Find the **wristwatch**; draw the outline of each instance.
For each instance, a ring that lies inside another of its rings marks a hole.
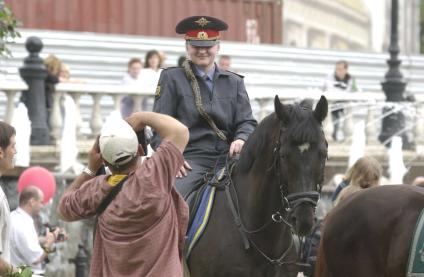
[[[95,175],[95,172],[94,172],[87,167],[86,166],[83,170],[83,172],[92,177],[95,177],[96,173]]]
[[[48,254],[52,253],[56,251],[56,248],[55,247],[51,248],[50,247],[42,246],[42,248],[46,254]]]

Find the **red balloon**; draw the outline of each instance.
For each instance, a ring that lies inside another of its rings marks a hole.
[[[55,179],[52,173],[43,167],[35,166],[36,167],[31,167],[25,170],[20,176],[18,182],[18,192],[21,193],[25,187],[33,185],[41,189],[44,195],[44,201],[43,199],[44,204],[48,203],[55,193],[56,189],[56,184]]]

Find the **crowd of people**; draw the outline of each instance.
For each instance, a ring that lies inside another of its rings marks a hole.
[[[165,64],[166,57],[164,53],[156,50],[151,50],[146,52],[144,59],[137,57],[130,58],[127,64],[127,72],[122,76],[121,85],[135,87],[143,91],[154,93],[162,71],[169,66]],[[86,81],[79,79],[71,78],[70,67],[54,55],[49,55],[44,61],[48,74],[45,84],[46,91],[47,124],[50,128],[50,116],[53,105],[53,95],[55,91],[55,85],[59,83],[83,83]],[[324,78],[322,88],[323,92],[331,90],[334,91],[359,92],[362,90],[357,82],[355,77],[348,72],[348,62],[343,60],[336,62],[334,71]],[[120,104],[120,110],[122,118],[126,118],[133,112],[137,110],[148,111],[152,111],[154,100],[150,97],[144,97],[141,106],[135,109],[134,104],[134,99],[132,95],[123,95]],[[332,102],[332,108],[331,113],[333,124],[333,138],[336,142],[344,138],[342,127],[345,114],[343,106],[345,102],[340,101]],[[216,64],[219,69],[232,72],[231,64],[232,60],[230,55],[220,55]],[[180,56],[177,61],[177,67],[183,67],[183,62],[188,58],[185,56]],[[25,103],[25,94],[22,94],[21,101]]]
[[[55,252],[55,244],[67,240],[66,231],[62,228],[49,228],[45,227],[44,232],[38,232],[40,221],[36,221],[39,217],[41,210],[44,205],[44,195],[41,189],[35,186],[29,185],[23,189],[19,195],[19,206],[11,212],[8,203],[6,196],[0,185],[0,276],[5,276],[12,273],[21,273],[23,271],[32,269],[35,274],[43,274],[45,265],[48,260],[48,254]],[[17,152],[16,145],[16,132],[15,128],[0,120],[0,177],[6,172],[14,168],[14,157]]]
[[[127,71],[122,80],[123,85],[136,86],[156,93],[154,99],[142,102],[141,112],[135,112],[134,101],[130,95],[123,96],[121,103],[121,114],[123,119],[112,119],[104,124],[88,155],[88,165],[75,179],[60,199],[57,212],[62,220],[67,221],[95,218],[94,242],[91,259],[90,276],[183,276],[183,251],[189,211],[186,200],[206,174],[224,166],[228,157],[233,157],[241,152],[246,141],[257,125],[242,76],[231,71],[231,56],[223,55],[215,62],[220,49],[219,33],[228,29],[227,23],[216,18],[205,16],[193,16],[180,21],[176,27],[176,33],[184,35],[187,55],[180,58],[176,67],[164,68],[165,54],[155,50],[148,51],[143,60],[135,56],[128,61]],[[0,276],[22,271],[21,265],[30,266],[34,272],[42,274],[48,255],[54,251],[54,245],[67,240],[66,231],[61,228],[45,228],[44,234],[38,233],[35,220],[43,206],[44,192],[35,186],[28,186],[19,194],[19,207],[11,213],[5,195],[0,186]],[[334,205],[339,205],[358,191],[379,185],[382,172],[381,164],[373,157],[362,157],[346,173],[342,182],[336,189],[333,197]],[[49,75],[46,80],[46,109],[51,110],[55,84],[62,82],[81,82],[70,77],[70,68],[53,55],[44,60]],[[0,120],[0,175],[13,168],[13,158],[16,153],[15,142],[16,130]],[[334,72],[325,81],[324,90],[337,89],[354,92],[360,91],[354,77],[348,73],[348,62],[338,61]],[[147,141],[145,135],[146,128],[152,128],[154,132],[150,143],[155,152],[149,159],[140,159],[146,152]],[[339,139],[339,122],[342,118],[343,108],[336,108],[332,113],[335,126],[334,139]],[[422,179],[417,179],[416,185],[423,184]]]
[[[165,61],[166,57],[164,53],[156,50],[151,50],[145,53],[144,61],[140,58],[134,57],[129,60],[127,66],[127,71],[122,80],[122,84],[136,87],[147,92],[154,92],[158,83],[162,70],[166,68]],[[134,98],[130,95],[124,95],[121,100],[121,114],[123,118],[128,117],[131,113],[135,111],[134,106]],[[231,71],[231,57],[228,55],[221,55],[218,60],[218,67],[222,70]],[[138,110],[147,111],[152,111],[154,99],[149,98],[145,98]],[[176,67],[183,67],[183,63],[188,58],[185,56],[180,56],[177,61]]]
[[[150,50],[145,53],[144,59],[137,57],[130,58],[127,64],[127,72],[122,76],[121,85],[134,87],[146,92],[154,92],[158,83],[162,70],[169,66],[165,64],[166,56],[163,52],[156,50]],[[56,55],[49,55],[44,61],[45,68],[47,69],[47,77],[45,80],[45,94],[47,114],[47,126],[51,129],[50,119],[53,106],[53,102],[55,90],[55,86],[59,83],[86,83],[83,79],[71,78],[71,71],[69,65],[65,64]],[[120,105],[120,110],[122,118],[126,118],[134,112],[138,110],[147,111],[152,111],[153,107],[154,99],[150,97],[145,97],[142,102],[140,107],[135,110],[134,103],[134,99],[132,95],[122,95]],[[223,70],[231,70],[231,57],[228,55],[220,55],[217,65]],[[177,61],[177,67],[182,67],[184,61],[188,58],[181,55]],[[26,95],[22,93],[20,101],[26,105]]]

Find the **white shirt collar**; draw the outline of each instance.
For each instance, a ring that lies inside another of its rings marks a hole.
[[[32,224],[34,221],[34,220],[32,216],[20,207],[19,206],[16,210],[17,214],[18,213],[27,220],[31,222]]]

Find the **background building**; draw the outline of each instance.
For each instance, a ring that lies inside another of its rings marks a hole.
[[[123,1],[113,0],[95,0],[91,1],[81,0],[7,0],[4,2],[11,7],[17,17],[23,24],[22,28],[60,30],[137,35],[175,37],[175,24],[187,16],[202,14],[219,17],[228,23],[230,27],[228,31],[223,33],[224,40],[258,43],[274,43],[281,44],[282,40],[282,9],[280,0],[127,0]]]
[[[313,1],[305,0],[284,0],[283,15],[284,20],[283,45],[308,48],[334,49],[351,50],[367,50],[371,48],[370,15],[367,7],[363,4],[362,0],[317,0]]]
[[[390,38],[391,0],[366,1],[362,0],[318,0],[314,1],[304,0],[285,0],[283,8],[283,45],[310,48],[371,51],[380,52],[386,52],[389,44]],[[423,0],[399,0],[399,8],[398,12],[399,22],[399,44],[402,54],[420,54],[420,10]]]
[[[401,54],[419,54],[420,52],[420,0],[399,0],[399,43]],[[390,36],[390,8],[391,2],[390,0],[386,0],[386,18],[387,32],[386,30],[387,38],[386,43],[383,51],[387,50],[387,45],[389,44]]]
[[[399,46],[402,54],[407,55],[420,53],[420,9],[422,0],[399,0],[398,20],[399,36]],[[391,15],[391,0],[382,0],[380,1],[364,1],[364,4],[367,5],[371,15],[371,24],[372,50],[379,52],[387,52],[388,46],[390,41]]]
[[[306,48],[386,52],[390,36],[390,12],[391,0],[366,1],[362,0],[168,0],[95,0],[91,1],[77,0],[4,0],[12,9],[24,28],[136,35],[172,37],[176,36],[174,29],[176,23],[184,17],[196,14],[207,14],[221,18],[229,23],[230,29],[222,35],[224,40],[254,43],[267,43]],[[420,11],[422,0],[399,0],[399,43],[402,54],[418,54],[420,47]]]

